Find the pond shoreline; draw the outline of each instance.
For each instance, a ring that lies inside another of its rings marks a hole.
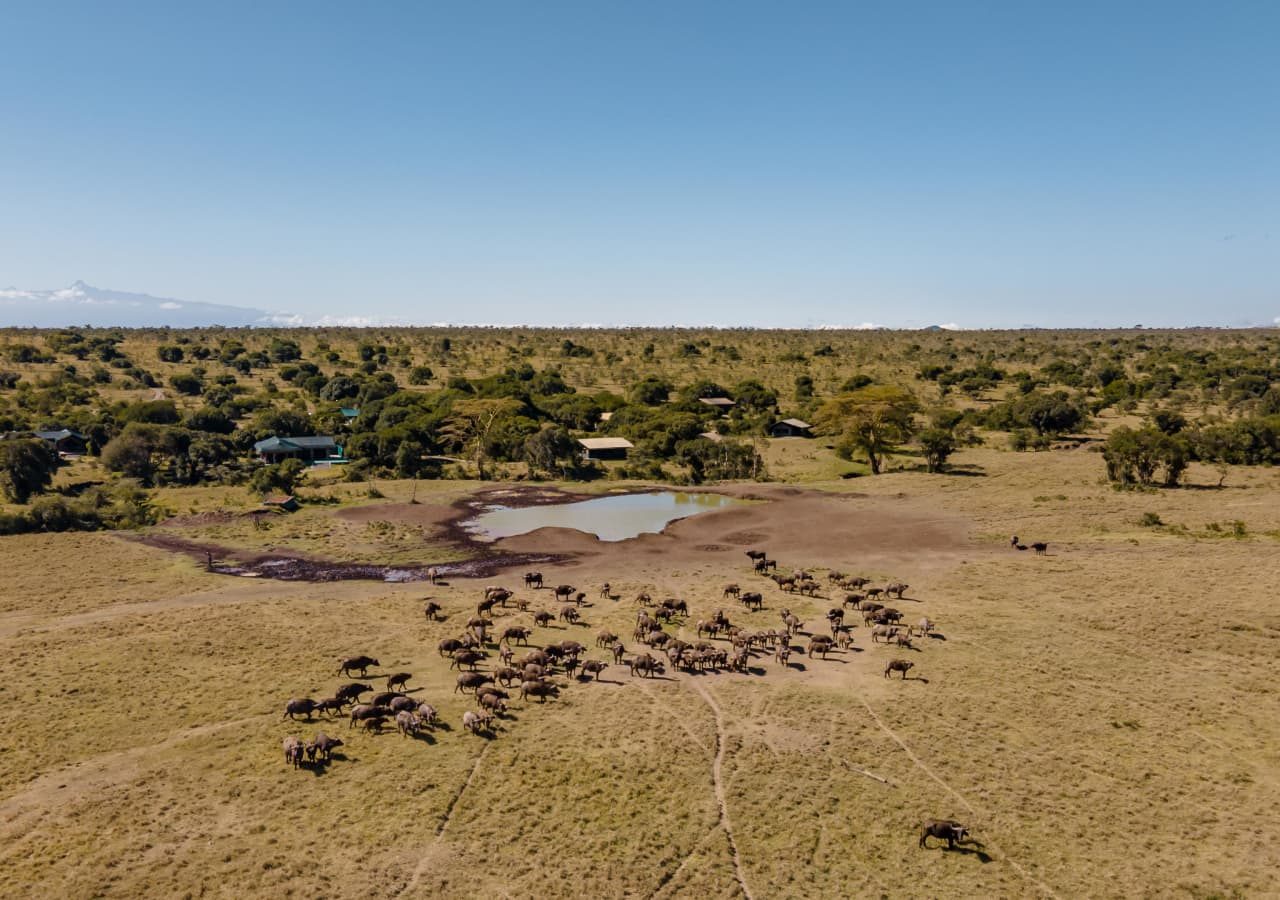
[[[436,525],[442,543],[468,555],[464,560],[392,564],[346,562],[300,552],[272,552],[229,547],[211,542],[202,542],[155,530],[140,534],[118,534],[120,538],[170,552],[183,554],[203,565],[210,573],[224,576],[321,583],[348,580],[368,580],[395,583],[429,582],[428,570],[435,568],[441,577],[490,577],[507,568],[560,562],[574,555],[565,553],[503,552],[495,550],[492,542],[479,540],[461,524],[496,504],[516,508],[569,503],[606,497],[650,493],[671,488],[655,485],[599,494],[567,491],[552,487],[494,486],[449,503],[450,514]],[[349,508],[364,511],[410,507],[406,504],[373,504]]]

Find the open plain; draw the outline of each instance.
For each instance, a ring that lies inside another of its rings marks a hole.
[[[545,530],[466,551],[443,535],[457,502],[489,486],[440,481],[409,505],[409,482],[381,482],[387,498],[295,514],[316,541],[359,525],[401,547],[404,526],[420,529],[424,562],[444,560],[445,583],[308,582],[209,574],[198,558],[115,533],[4,537],[6,579],[0,653],[0,869],[12,895],[405,897],[950,896],[1266,896],[1280,891],[1275,809],[1280,807],[1280,703],[1277,699],[1280,584],[1280,507],[1274,470],[1243,470],[1222,487],[1193,466],[1186,489],[1157,495],[1111,491],[1087,449],[1022,455],[980,448],[957,455],[975,477],[894,473],[851,481],[723,487],[767,502],[678,521],[659,534],[607,545],[575,531]],[[507,585],[530,609],[494,608],[498,630],[559,606],[550,587],[565,582],[587,594],[581,624],[535,627],[530,647],[575,638],[597,659],[596,632],[616,631],[632,656],[638,593],[687,599],[692,610],[667,628],[692,642],[695,623],[718,609],[747,630],[778,628],[787,606],[816,634],[843,595],[825,580],[826,569],[911,585],[898,605],[911,620],[928,615],[938,632],[909,651],[873,643],[856,612],[850,649],[808,658],[802,632],[787,667],[760,651],[745,671],[639,677],[612,663],[595,682],[559,676],[561,695],[544,703],[518,698],[488,735],[463,731],[461,714],[472,707],[436,643],[461,632],[487,585]],[[339,683],[338,660],[361,652],[380,659],[365,683],[395,671],[412,672],[410,695],[435,705],[445,723],[414,738],[349,729],[346,718],[281,721],[286,699],[328,696]],[[280,738],[322,730],[345,740],[329,765],[296,770],[283,762]],[[752,570],[744,550],[764,547],[783,570],[811,569],[824,587],[818,597],[789,594]],[[448,563],[471,553],[548,554],[556,560],[471,578],[448,575]],[[916,847],[923,818],[957,818],[975,839],[954,852]],[[213,545],[224,525],[195,516],[152,529]],[[763,610],[751,612],[721,593],[727,581],[764,594]],[[1152,530],[1133,523],[1156,503],[1163,520],[1192,530]],[[1008,535],[1050,542],[1045,556],[1011,549]],[[1206,522],[1247,521],[1248,537],[1220,536]],[[908,679],[882,677],[890,658],[914,661]],[[526,567],[544,571],[547,588],[524,589]],[[443,606],[443,622],[423,617],[427,597]]]

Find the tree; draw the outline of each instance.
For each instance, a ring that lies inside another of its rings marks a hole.
[[[432,369],[427,366],[424,365],[411,368],[408,378],[409,384],[419,386],[428,384],[434,376]]]
[[[765,473],[763,460],[753,445],[730,441],[716,442],[700,436],[691,440],[682,441],[677,445],[676,460],[689,467],[691,480],[696,483],[712,480],[759,478]]]
[[[216,407],[205,406],[187,414],[183,425],[192,430],[220,434],[229,434],[235,430],[235,423],[224,411]]]
[[[110,470],[119,472],[128,477],[135,478],[145,484],[151,484],[156,472],[156,466],[152,458],[153,444],[148,426],[137,423],[130,423],[125,430],[108,442],[101,452],[101,462]]]
[[[1150,485],[1155,481],[1157,473],[1163,471],[1162,483],[1166,486],[1176,486],[1188,464],[1189,448],[1187,440],[1181,436],[1165,434],[1157,428],[1148,426],[1140,429],[1119,427],[1109,436],[1102,452],[1109,479],[1123,485],[1139,484]]]
[[[247,431],[257,440],[275,435],[283,437],[296,436],[305,436],[313,434],[313,427],[305,411],[268,408],[259,412]]]
[[[175,424],[181,419],[174,402],[170,400],[148,400],[134,403],[124,408],[116,417],[121,424],[134,422],[158,424]]]
[[[338,401],[356,397],[360,392],[361,387],[360,383],[349,377],[340,375],[329,380],[319,392],[319,399],[329,401]]]
[[[1072,431],[1085,421],[1085,410],[1063,390],[1050,393],[1033,391],[992,407],[986,415],[986,425],[991,428],[1012,431],[1018,428],[1032,428],[1041,436]],[[1112,381],[1113,385],[1122,383]]]
[[[180,393],[191,396],[196,396],[202,393],[204,385],[201,379],[192,373],[180,373],[170,377],[170,383],[172,387]]]
[[[753,379],[738,382],[733,391],[737,409],[747,412],[765,413],[774,410],[777,405],[777,394],[763,386],[760,381]]]
[[[273,338],[268,351],[269,358],[275,362],[287,362],[300,359],[302,355],[301,349],[295,341],[281,338]]]
[[[897,445],[909,439],[914,431],[913,416],[918,408],[917,400],[909,391],[892,385],[880,385],[867,387],[835,397],[823,403],[815,416],[815,423],[824,433],[842,436],[836,450],[847,459],[856,448],[866,455],[872,474],[880,474],[882,459],[894,451]]]
[[[926,461],[927,470],[932,473],[938,473],[945,470],[947,460],[954,452],[957,446],[957,441],[953,432],[944,428],[932,427],[924,430],[919,434],[918,439]]]
[[[656,406],[665,402],[668,398],[672,389],[671,383],[656,376],[649,376],[632,386],[628,394],[631,402],[647,406]]]
[[[35,494],[42,492],[51,484],[52,477],[59,464],[58,454],[43,441],[38,439],[9,439],[0,441],[0,491],[12,502],[24,504]]]
[[[482,479],[486,478],[485,463],[488,456],[488,446],[489,436],[502,421],[517,414],[522,407],[522,402],[513,398],[473,399],[469,398],[455,401],[450,414],[441,428],[441,434],[460,450],[469,454],[476,464],[478,477]]]
[[[795,400],[799,403],[803,403],[813,398],[814,394],[814,382],[812,377],[808,375],[798,375],[795,379]]]
[[[532,472],[541,472],[564,475],[572,465],[576,454],[576,446],[566,429],[558,427],[550,427],[542,429],[524,440],[523,455]]]
[[[265,465],[254,471],[250,479],[250,487],[262,495],[277,491],[290,495],[298,482],[306,472],[307,465],[294,457],[272,465]]]

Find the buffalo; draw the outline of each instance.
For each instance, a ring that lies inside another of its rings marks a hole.
[[[302,765],[303,761],[304,748],[301,740],[293,736],[288,736],[283,739],[283,748],[286,764],[291,764],[295,769]]]
[[[540,703],[545,703],[546,697],[559,697],[559,687],[547,681],[535,680],[521,682],[521,699],[525,700],[530,696],[538,697]]]
[[[333,750],[344,743],[341,739],[330,737],[323,732],[318,732],[312,740],[307,745],[308,757],[313,758],[318,754],[326,761],[330,761]]]
[[[912,661],[896,659],[889,662],[884,671],[884,677],[890,677],[892,672],[896,671],[900,672],[903,680],[907,678],[907,672],[915,665]]]
[[[953,820],[927,820],[921,824],[919,839],[919,847],[927,849],[927,838],[932,837],[946,840],[948,849],[954,849],[956,843],[968,841],[968,830],[959,823]]]
[[[368,668],[380,666],[380,662],[376,659],[368,656],[361,655],[345,659],[341,661],[339,669],[339,674],[347,674],[358,669],[360,677],[364,677]]]
[[[309,698],[302,698],[300,699],[291,699],[287,702],[285,712],[281,719],[288,718],[293,719],[297,715],[302,715],[310,719],[317,708],[317,702]]]

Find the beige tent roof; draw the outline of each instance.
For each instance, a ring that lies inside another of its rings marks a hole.
[[[724,407],[734,406],[736,402],[731,399],[726,397],[706,397],[700,398],[700,402],[708,405]]]
[[[623,438],[617,437],[605,437],[603,438],[580,438],[577,442],[584,448],[588,450],[623,449],[630,449],[634,446],[631,442]]]
[[[699,434],[700,437],[716,442],[722,442],[722,436],[716,432],[704,432]]]
[[[787,424],[795,428],[804,429],[808,429],[812,427],[810,424],[795,418],[789,418],[781,420],[780,424]]]

